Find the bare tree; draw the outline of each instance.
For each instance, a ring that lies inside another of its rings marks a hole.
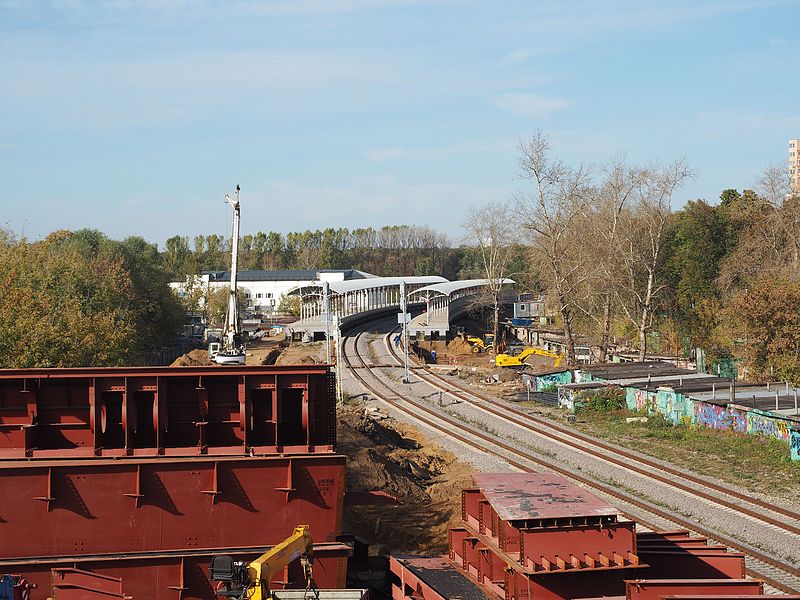
[[[484,276],[487,281],[485,303],[493,307],[492,327],[495,343],[495,352],[498,352],[500,310],[504,281],[511,275],[509,271],[514,246],[518,240],[518,232],[512,218],[511,207],[507,202],[492,201],[482,206],[470,208],[468,215],[463,225],[467,235],[466,244],[477,246]]]
[[[641,170],[628,166],[623,157],[615,157],[605,169],[605,177],[596,190],[596,196],[592,203],[592,214],[589,220],[587,231],[591,231],[588,242],[592,247],[591,253],[595,259],[598,275],[593,283],[597,292],[593,307],[598,311],[587,314],[597,322],[600,328],[600,354],[602,362],[607,361],[612,319],[614,315],[614,305],[615,291],[619,282],[619,264],[617,253],[620,226],[624,210],[630,203],[635,191],[639,188],[643,174]]]
[[[620,212],[619,239],[617,255],[623,273],[616,291],[620,306],[627,318],[636,328],[639,341],[639,360],[644,360],[647,352],[647,335],[652,325],[655,314],[655,302],[665,285],[658,281],[659,268],[663,257],[663,247],[672,210],[671,203],[673,192],[693,174],[685,160],[681,159],[665,167],[656,167],[640,170],[633,194],[634,203]]]
[[[534,261],[542,271],[545,281],[557,303],[563,324],[568,363],[575,363],[575,344],[573,322],[581,290],[590,275],[581,245],[581,232],[575,229],[577,222],[585,215],[590,196],[588,172],[582,167],[573,170],[559,160],[549,158],[550,147],[548,138],[537,130],[528,141],[520,141],[519,147],[520,153],[519,166],[523,177],[533,182],[534,188],[532,192],[517,198],[517,207],[524,226],[531,234],[531,245]]]
[[[770,166],[765,169],[759,177],[756,183],[756,191],[769,207],[770,223],[774,232],[773,239],[780,239],[782,247],[789,251],[789,259],[791,267],[795,270],[800,266],[800,197],[790,191],[790,178],[786,167],[780,166]]]

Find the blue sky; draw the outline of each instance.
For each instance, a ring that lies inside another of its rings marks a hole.
[[[759,170],[786,161],[786,140],[800,136],[800,25],[800,1],[736,0],[504,2],[398,0],[194,1],[0,1],[0,225],[36,239],[55,229],[98,228],[115,238],[136,234],[160,243],[173,234],[223,233],[226,221],[225,192],[242,185],[243,232],[426,223],[457,238],[468,206],[524,192],[525,184],[516,176],[517,142],[538,128],[550,135],[554,153],[570,163],[599,164],[623,152],[636,164],[686,157],[698,176],[675,196],[676,207],[695,197],[716,201],[722,188],[750,188]]]

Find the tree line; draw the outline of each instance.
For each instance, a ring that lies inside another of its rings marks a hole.
[[[724,189],[717,204],[694,199],[675,212],[671,207],[682,185],[694,175],[684,159],[661,165],[636,165],[619,156],[596,168],[567,164],[553,155],[547,137],[538,131],[519,145],[519,170],[525,190],[516,197],[471,208],[464,217],[462,239],[455,240],[427,226],[402,225],[357,229],[337,228],[300,232],[261,232],[241,237],[240,269],[358,269],[382,276],[439,274],[450,279],[488,278],[487,301],[498,321],[503,276],[517,280],[521,291],[543,292],[566,341],[568,359],[574,360],[576,340],[589,340],[597,346],[602,361],[614,346],[627,346],[643,357],[653,353],[689,357],[694,348],[704,348],[709,362],[735,357],[743,360],[752,378],[778,378],[800,383],[800,198],[790,193],[786,168],[766,168],[751,190]],[[0,230],[0,326],[6,346],[0,364],[6,367],[138,364],[150,350],[169,344],[179,332],[187,310],[170,291],[167,284],[204,271],[229,269],[229,239],[217,234],[169,237],[163,249],[137,236],[113,241],[97,230],[58,231],[35,243]]]
[[[85,229],[76,232],[56,231],[41,241],[31,242],[0,229],[0,329],[3,339],[3,350],[0,354],[0,368],[138,365],[146,362],[148,353],[173,343],[184,321],[184,309],[168,286],[170,275],[164,270],[157,246],[139,237],[130,237],[120,241],[112,240],[97,231]]]
[[[519,169],[527,190],[509,202],[497,202],[471,210],[465,227],[475,235],[486,234],[479,244],[486,276],[496,281],[515,270],[505,258],[505,250],[521,245],[527,249],[529,277],[547,297],[564,335],[569,361],[575,361],[575,340],[579,334],[598,345],[600,360],[606,360],[612,343],[633,348],[643,360],[651,350],[672,356],[689,357],[694,348],[703,348],[710,363],[735,356],[743,361],[751,379],[800,382],[800,279],[800,195],[790,192],[788,170],[779,166],[765,169],[751,190],[724,189],[717,205],[695,199],[676,212],[671,208],[677,191],[694,174],[683,158],[664,165],[633,165],[624,158],[615,158],[597,168],[569,165],[553,156],[547,137],[538,131],[519,145]]]
[[[271,231],[241,236],[239,250],[239,268],[244,270],[317,269],[356,269],[383,276],[422,275],[438,274],[449,279],[461,279],[482,276],[483,269],[480,254],[468,240],[462,244],[427,226],[394,225],[377,228],[329,228],[311,231],[283,233]],[[187,236],[174,236],[166,240],[163,255],[163,266],[177,279],[205,271],[221,271],[230,269],[230,239],[216,234],[194,236],[191,242]],[[519,246],[516,253],[520,269],[524,260],[524,250]]]

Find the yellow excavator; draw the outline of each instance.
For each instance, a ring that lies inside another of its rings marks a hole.
[[[494,335],[486,333],[483,338],[472,336],[466,337],[466,341],[472,346],[472,352],[475,353],[488,352],[494,348]]]
[[[536,355],[554,359],[553,367],[559,367],[563,363],[564,355],[533,347],[527,348],[511,348],[508,353],[497,354],[495,358],[495,365],[499,367],[520,367],[524,365],[526,360],[531,356]]]
[[[219,555],[212,558],[210,569],[211,580],[219,582],[216,593],[219,598],[233,598],[237,600],[266,600],[274,597],[269,588],[272,581],[285,567],[300,557],[308,589],[312,586],[312,580],[313,544],[309,525],[298,525],[291,536],[251,562],[237,561],[226,555]]]

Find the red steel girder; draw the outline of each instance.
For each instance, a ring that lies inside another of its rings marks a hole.
[[[708,547],[706,548],[684,548],[668,550],[640,550],[639,555],[641,560],[650,566],[644,575],[649,579],[678,577],[696,579],[717,579],[722,578],[745,579],[745,556],[741,553],[729,552],[723,547],[716,548]]]
[[[316,542],[333,541],[341,532],[341,525],[346,457],[328,454],[300,456],[160,458],[119,460],[11,461],[0,462],[0,558],[64,556],[104,552],[130,552],[268,544],[275,544],[291,534],[296,523],[309,523]]]
[[[662,596],[683,595],[707,595],[712,596],[723,595],[728,596],[751,595],[763,595],[763,582],[750,579],[637,579],[626,581],[626,600],[661,600]]]
[[[335,444],[335,398],[332,382],[333,375],[326,365],[299,365],[295,366],[233,367],[160,367],[140,368],[0,370],[0,458],[40,458],[223,455],[332,452]]]
[[[261,547],[238,548],[234,547],[159,553],[154,552],[77,556],[54,558],[45,558],[35,561],[12,561],[0,560],[0,572],[11,572],[21,575],[28,581],[38,587],[31,591],[30,600],[44,600],[50,597],[51,569],[75,568],[96,573],[100,576],[121,579],[125,592],[136,600],[216,600],[213,583],[209,578],[209,565],[212,557],[221,554],[233,556],[237,560],[250,561],[262,554],[270,545]],[[317,588],[344,588],[346,581],[347,558],[350,550],[348,546],[336,543],[314,544],[314,556],[313,573]],[[302,568],[297,559],[272,583],[275,588],[306,588]]]
[[[121,579],[117,577],[111,577],[88,571],[71,568],[51,569],[51,582],[52,600],[98,600],[125,599],[131,597],[125,595]]]
[[[392,584],[392,600],[447,600],[451,598],[461,598],[469,600],[486,600],[504,597],[502,593],[498,595],[489,595],[483,590],[461,574],[452,564],[439,557],[391,556],[389,564]]]

